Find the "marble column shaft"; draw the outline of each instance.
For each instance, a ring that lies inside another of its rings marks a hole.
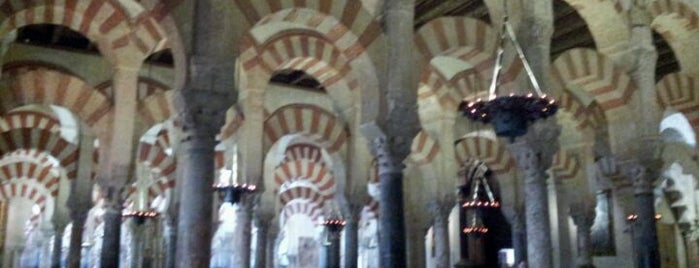
[[[169,218],[164,221],[165,225],[163,229],[166,247],[165,252],[165,268],[175,268],[176,259],[176,252],[177,248],[176,244],[177,236],[177,228],[176,230],[177,221]]]
[[[54,268],[58,268],[62,267],[61,263],[62,255],[62,243],[64,231],[65,226],[57,226],[54,232],[54,240],[52,256],[51,263],[51,267]]]
[[[622,171],[628,178],[632,180],[634,191],[634,196],[635,212],[638,217],[634,224],[634,229],[633,233],[637,267],[642,268],[660,267],[660,258],[655,215],[655,199],[653,191],[653,183],[655,180],[653,173],[648,171],[646,167],[634,162],[622,166]]]
[[[71,236],[66,266],[69,268],[79,268],[81,259],[83,234],[84,227],[87,217],[87,211],[78,215],[72,217],[72,223]]]
[[[454,202],[432,202],[429,206],[430,212],[432,213],[433,221],[432,220],[433,225],[435,249],[436,253],[435,260],[435,268],[448,268],[450,265],[449,229],[448,231],[449,216],[452,208],[455,204]]]
[[[210,263],[213,228],[213,204],[214,192],[212,188],[214,181],[214,158],[216,141],[215,137],[224,121],[226,110],[230,104],[230,98],[227,93],[201,89],[189,89],[180,91],[177,100],[179,115],[178,121],[181,125],[183,135],[178,152],[177,167],[183,171],[177,174],[182,177],[177,181],[180,185],[180,198],[177,229],[179,233],[177,238],[176,261],[176,267],[208,267]]]
[[[407,266],[399,266],[402,267],[412,267],[410,268],[426,267],[427,264],[426,259],[426,250],[425,237],[426,233],[425,229],[417,226],[410,226],[409,230],[410,235],[408,236],[407,251],[409,257],[407,261]],[[386,266],[380,265],[379,267],[388,267]],[[387,266],[390,267],[399,267],[397,266]]]
[[[104,230],[100,260],[100,266],[103,268],[115,268],[119,267],[121,234],[122,214],[122,207],[119,201],[112,201],[111,204],[105,204],[103,217],[104,223]]]
[[[327,242],[328,242],[325,246],[325,251],[324,258],[325,256],[324,264],[324,268],[340,268],[341,257],[340,252],[341,246],[340,241],[341,243],[341,231],[336,232],[332,232],[328,231],[327,236]]]
[[[251,241],[252,236],[251,232],[253,199],[251,196],[246,196],[242,198],[241,202],[236,205],[236,213],[237,217],[235,234],[240,235],[239,237],[234,237],[235,251],[237,256],[234,260],[235,267],[242,268],[249,268],[251,261]]]
[[[349,212],[355,215],[349,215],[346,219],[346,224],[344,229],[345,241],[345,254],[344,256],[345,268],[357,268],[358,262],[358,254],[359,246],[358,241],[359,221],[361,210],[357,213]]]
[[[547,154],[533,150],[541,144],[530,144],[526,142],[521,142],[509,145],[508,149],[512,152],[520,169],[524,172],[524,190],[526,194],[525,207],[525,215],[527,243],[527,263],[529,267],[548,268],[552,267],[552,246],[550,222],[550,215],[548,209],[548,191],[546,181],[546,165],[541,161],[551,161],[548,158],[540,159],[542,154]],[[530,133],[529,135],[540,133]]]
[[[269,231],[270,219],[258,218],[255,219],[255,225],[257,229],[256,238],[256,249],[254,258],[255,268],[262,268],[266,267],[267,256],[267,247]]]
[[[595,203],[577,203],[570,206],[570,214],[577,228],[577,255],[576,266],[583,268],[590,268],[594,267],[593,262],[593,253],[591,233],[591,228],[594,222],[595,216]]]
[[[277,246],[277,240],[279,232],[279,226],[274,223],[269,226],[268,234],[266,238],[266,247],[265,252],[266,256],[266,264],[265,268],[268,267],[275,267],[275,250]]]

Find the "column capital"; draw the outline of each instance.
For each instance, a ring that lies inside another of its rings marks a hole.
[[[589,230],[593,224],[596,214],[596,208],[594,202],[587,202],[581,201],[570,204],[569,209],[569,213],[575,224],[579,229],[584,229]]]
[[[536,123],[530,126],[527,134],[521,138],[517,142],[508,144],[507,148],[511,153],[520,169],[526,173],[533,172],[541,172],[547,170],[552,164],[554,155],[559,149],[558,137],[560,136],[561,128],[554,120],[548,119],[548,120]]]
[[[444,221],[448,220],[449,215],[454,207],[457,203],[455,201],[441,200],[435,199],[428,202],[427,207],[431,216],[434,222],[445,220]]]
[[[225,121],[226,111],[232,104],[232,97],[230,93],[211,90],[197,89],[181,90],[176,98],[175,107],[176,105],[178,113],[176,123],[183,129],[183,141],[190,140],[194,136],[204,135],[213,137],[219,132]]]
[[[652,174],[647,168],[636,161],[632,160],[621,164],[621,172],[631,183],[633,185],[635,194],[645,194],[652,193],[656,179]]]
[[[403,137],[391,137],[381,136],[376,138],[372,141],[373,145],[372,148],[375,153],[379,167],[379,175],[386,173],[400,173],[405,167],[403,161],[408,155],[410,151],[410,141]]]

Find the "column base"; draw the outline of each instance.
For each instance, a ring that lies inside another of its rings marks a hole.
[[[480,266],[475,264],[471,261],[467,259],[462,259],[453,266],[456,268],[479,268],[483,266]]]

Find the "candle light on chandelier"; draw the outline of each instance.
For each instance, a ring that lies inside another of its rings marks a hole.
[[[626,220],[629,222],[633,222],[637,221],[639,217],[638,214],[634,213],[630,213],[632,214],[627,215]],[[654,219],[657,221],[661,219],[662,219],[662,215],[660,214],[655,214]]]
[[[158,212],[151,210],[132,210],[130,211],[126,211],[122,213],[122,217],[127,218],[132,218],[137,225],[142,225],[147,220],[156,218],[159,214]]]
[[[540,86],[519,44],[508,20],[509,15],[505,14],[501,31],[491,83],[489,89],[489,97],[487,101],[479,98],[474,101],[463,100],[457,108],[463,116],[477,122],[491,123],[497,136],[508,137],[512,143],[515,138],[526,134],[529,123],[555,115],[558,109],[558,105],[555,100],[542,93]],[[523,94],[509,93],[509,95],[498,95],[499,79],[501,73],[505,41],[508,37],[514,47],[533,87],[534,91]],[[507,1],[503,1],[505,5],[504,9],[507,14]]]

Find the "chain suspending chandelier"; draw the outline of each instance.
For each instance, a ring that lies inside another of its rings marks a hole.
[[[478,162],[473,170],[470,174],[465,174],[466,178],[470,178],[470,183],[462,186],[460,190],[462,197],[462,208],[466,210],[468,225],[463,230],[464,233],[471,235],[482,235],[487,233],[488,229],[482,219],[483,215],[488,211],[496,209],[500,207],[500,202],[496,200],[487,179],[491,172],[483,162]]]
[[[514,31],[508,20],[507,9],[507,0],[503,0],[504,10],[503,22],[499,38],[499,42],[492,79],[489,87],[488,100],[483,100],[479,98],[474,101],[463,100],[459,106],[459,111],[466,117],[476,122],[491,123],[497,136],[509,138],[513,143],[515,138],[526,134],[529,124],[534,121],[552,116],[557,112],[558,106],[555,100],[542,93],[540,86],[524,53],[516,38]],[[525,70],[534,91],[523,94],[512,93],[502,95],[499,91],[505,40],[510,40]]]

